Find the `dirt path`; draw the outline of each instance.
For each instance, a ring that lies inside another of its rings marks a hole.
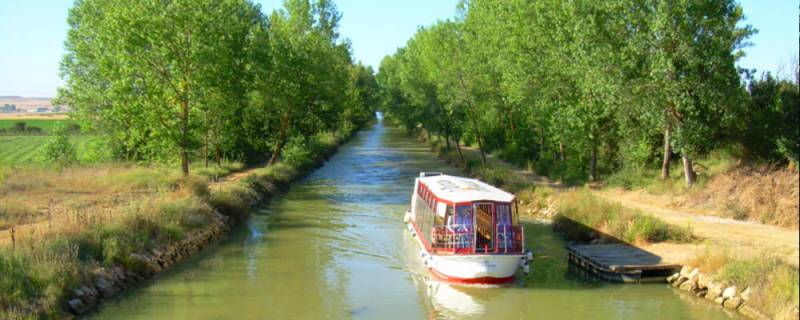
[[[592,190],[592,193],[606,200],[619,203],[626,207],[638,209],[658,217],[671,224],[683,226],[689,225],[695,235],[701,238],[699,243],[686,244],[662,243],[641,246],[660,256],[667,262],[682,264],[696,256],[697,251],[712,250],[726,250],[735,257],[758,258],[767,255],[776,255],[782,257],[785,262],[796,267],[800,260],[800,231],[752,222],[741,221],[715,216],[713,212],[706,209],[702,210],[669,208],[679,199],[667,196],[657,197],[642,196],[639,192],[616,189]],[[491,165],[497,165],[508,169],[519,177],[532,184],[552,187],[556,189],[565,190],[570,189],[559,183],[537,175],[533,172],[519,168],[502,160],[487,154],[487,159]],[[473,148],[461,147],[466,156],[480,158],[479,150]]]
[[[213,189],[228,185],[233,182],[241,180],[252,174],[257,170],[265,168],[267,165],[266,163],[253,166],[246,167],[240,170],[232,172],[222,177],[216,181],[209,182],[209,188],[213,190]]]
[[[746,257],[760,257],[766,253],[778,255],[791,265],[798,266],[800,247],[800,231],[775,226],[699,214],[667,208],[660,204],[650,203],[640,200],[635,192],[613,189],[592,192],[596,195],[610,201],[619,203],[626,207],[635,208],[659,217],[671,224],[684,226],[689,225],[695,235],[706,241],[701,244],[657,244],[646,246],[652,251],[673,262],[682,262],[687,260],[698,250],[705,250],[705,246],[724,248],[734,255]]]

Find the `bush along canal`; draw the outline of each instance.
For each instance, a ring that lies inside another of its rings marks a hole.
[[[362,318],[367,319],[483,318],[614,319],[730,319],[738,316],[722,312],[711,302],[672,290],[665,284],[635,285],[615,285],[582,277],[569,271],[565,243],[547,224],[524,219],[526,247],[534,249],[535,257],[530,275],[520,275],[511,285],[490,287],[458,286],[431,280],[403,223],[414,179],[422,171],[438,171],[458,176],[464,173],[431,155],[428,149],[399,129],[377,123],[372,128],[360,131],[323,166],[274,197],[269,205],[254,209],[243,223],[234,226],[224,239],[158,275],[158,281],[149,281],[126,292],[123,299],[112,299],[87,317],[94,319],[219,319],[223,318],[266,319]]]

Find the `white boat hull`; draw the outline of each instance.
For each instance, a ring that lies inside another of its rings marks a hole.
[[[469,255],[453,254],[442,255],[429,253],[412,222],[408,222],[408,227],[414,238],[421,248],[420,255],[428,268],[436,277],[449,282],[469,284],[498,284],[512,282],[518,269],[526,263],[526,255],[522,254],[473,254]]]

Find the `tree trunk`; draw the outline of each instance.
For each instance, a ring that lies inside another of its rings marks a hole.
[[[279,158],[286,140],[289,122],[291,114],[291,109],[286,114],[282,120],[280,132],[279,140],[275,147],[271,158],[268,165],[272,165],[278,162]]]
[[[597,148],[595,144],[593,144],[591,149],[590,170],[590,181],[593,182],[597,181],[596,171],[597,157]]]
[[[204,151],[203,149],[204,167],[207,168],[208,168],[208,163],[209,163],[208,159],[209,149],[209,142],[208,131],[206,131],[204,138]]]
[[[563,141],[559,141],[559,160],[562,162],[566,161],[565,160],[565,147]]]
[[[485,167],[487,163],[485,153],[482,145],[480,128],[478,123],[476,119],[476,115],[472,114],[471,116],[474,127],[475,125],[476,135],[476,139],[478,143],[483,165]],[[460,82],[463,92],[465,99],[466,97],[467,107],[468,111],[474,112],[473,104],[470,98],[468,89],[467,88],[465,80],[463,79],[463,75],[459,74],[459,78]],[[468,117],[470,117],[469,112],[468,113]]]
[[[221,166],[221,151],[219,145],[215,145],[215,154],[216,162],[218,166]]]
[[[445,143],[446,151],[447,152],[449,153],[450,149],[450,139],[449,130],[445,130],[445,139],[446,145]]]
[[[480,135],[479,131],[477,136],[476,134],[476,139],[478,143],[479,149],[481,156],[483,166],[486,167],[487,163],[485,152],[483,146],[482,140],[480,136]]]
[[[462,151],[461,149],[459,139],[460,141],[460,137],[455,137],[455,143],[459,158],[459,160],[463,162],[464,158],[463,157]]]
[[[180,152],[181,166],[182,172],[185,177],[189,175],[189,158],[188,154],[189,140],[189,106],[188,101],[184,100],[181,103],[182,114],[181,117],[181,135]]]
[[[693,170],[693,167],[692,160],[682,152],[682,156],[684,171],[685,178],[688,186],[692,186],[694,183],[696,179],[696,174]]]
[[[670,140],[671,132],[671,128],[668,124],[664,133],[664,144],[663,149],[664,153],[662,165],[662,172],[661,179],[664,180],[668,179],[670,176],[670,167],[671,151]]]

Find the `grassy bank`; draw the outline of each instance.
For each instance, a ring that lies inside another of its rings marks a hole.
[[[194,178],[183,180],[177,170],[159,166],[147,167],[125,164],[109,164],[65,169],[61,171],[31,167],[18,170],[4,170],[0,188],[0,193],[15,197],[4,197],[0,204],[0,221],[5,225],[0,233],[0,275],[0,319],[65,317],[70,309],[68,302],[78,288],[98,286],[98,270],[118,267],[145,277],[153,273],[152,268],[142,262],[140,255],[173,244],[222,221],[236,221],[245,218],[252,206],[265,200],[294,180],[309,172],[335,152],[337,145],[352,133],[337,136],[330,134],[317,135],[304,145],[287,149],[283,161],[271,166],[250,170],[244,178],[217,182],[216,178],[242,168],[239,163],[205,170],[197,168]],[[15,241],[11,243],[11,226],[15,226]]]
[[[707,247],[690,261],[688,265],[699,268],[702,272],[710,275],[713,279],[738,287],[741,292],[749,288],[751,292],[747,304],[771,318],[776,319],[797,319],[798,309],[800,305],[800,275],[797,268],[789,265],[767,253],[756,257],[739,257],[733,250],[722,248],[711,248]]]
[[[585,242],[595,241],[604,242],[622,241],[627,243],[642,244],[661,242],[667,241],[680,243],[693,241],[693,237],[690,226],[677,226],[671,225],[658,218],[638,210],[627,208],[621,205],[603,200],[591,194],[587,189],[563,192],[555,195],[557,206],[553,221],[554,229],[567,239],[572,241]]]

